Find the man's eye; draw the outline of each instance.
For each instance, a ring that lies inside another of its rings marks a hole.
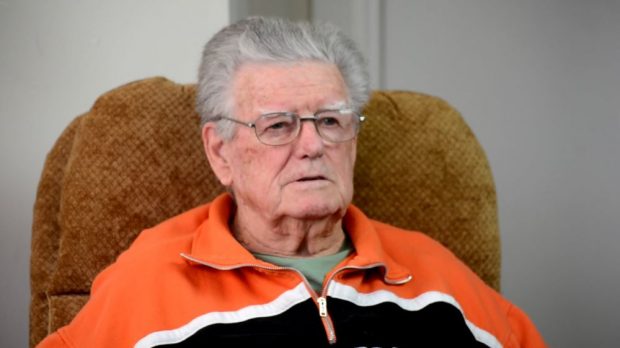
[[[291,126],[286,122],[278,122],[273,124],[272,124],[267,127],[267,130],[279,130]]]
[[[322,126],[333,127],[338,126],[340,125],[340,121],[338,118],[334,117],[325,117],[320,119],[320,125]]]

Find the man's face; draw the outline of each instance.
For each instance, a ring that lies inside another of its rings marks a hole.
[[[271,146],[260,143],[252,128],[238,126],[234,139],[224,143],[221,152],[229,164],[229,169],[218,175],[223,184],[232,188],[237,202],[239,212],[273,221],[286,217],[301,219],[314,219],[336,214],[343,214],[353,195],[353,172],[356,153],[356,139],[341,143],[331,143],[322,139],[317,132],[313,122],[301,122],[300,134],[292,143],[279,146]],[[255,63],[243,65],[237,72],[233,84],[234,118],[253,123],[260,115],[272,112],[294,112],[302,116],[310,115],[321,109],[345,107],[348,99],[346,87],[339,71],[334,65],[316,62],[285,64]]]

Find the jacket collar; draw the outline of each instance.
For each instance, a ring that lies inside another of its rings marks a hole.
[[[391,284],[402,284],[411,280],[411,272],[405,267],[393,259],[385,250],[377,229],[378,222],[370,219],[357,207],[350,205],[343,220],[343,224],[355,248],[355,256],[348,262],[347,266],[366,268],[372,265],[376,265],[383,268],[385,281]]]
[[[225,193],[215,198],[210,204],[208,217],[199,227],[194,236],[191,249],[191,257],[202,262],[222,268],[233,268],[262,262],[256,258],[235,239],[233,234],[229,227],[229,222],[232,218],[232,213],[234,204],[230,195]]]
[[[194,236],[192,244],[190,258],[221,269],[227,269],[248,266],[274,267],[272,265],[256,258],[235,239],[229,225],[234,205],[230,194],[223,194],[215,198],[209,207],[208,218],[201,224]],[[409,270],[398,263],[389,256],[383,248],[381,240],[376,228],[377,222],[372,221],[357,207],[350,205],[343,220],[343,225],[355,249],[354,255],[342,266],[356,268],[371,268],[380,267],[384,269],[385,280],[390,283],[399,283],[411,279]]]

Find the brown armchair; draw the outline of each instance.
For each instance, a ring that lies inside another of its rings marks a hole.
[[[163,78],[152,78],[124,85],[101,96],[90,111],[76,118],[66,129],[48,155],[39,186],[35,206],[32,241],[31,276],[30,343],[32,347],[49,333],[68,323],[87,300],[93,278],[127,248],[141,230],[215,197],[222,189],[210,169],[202,149],[198,117],[194,110],[195,89],[193,85],[179,85]],[[500,254],[495,191],[492,176],[484,153],[473,134],[457,111],[438,98],[411,92],[379,91],[374,93],[363,113],[368,116],[359,137],[354,203],[372,217],[405,228],[424,231],[448,247],[494,288],[499,289]]]

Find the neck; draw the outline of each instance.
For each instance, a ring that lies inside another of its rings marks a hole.
[[[237,211],[232,226],[236,239],[247,249],[254,252],[279,256],[296,257],[304,257],[323,256],[333,254],[339,251],[345,239],[345,235],[342,229],[340,214],[323,218],[303,219],[298,219],[287,217],[280,218],[274,221],[257,224],[255,219],[249,220]]]

